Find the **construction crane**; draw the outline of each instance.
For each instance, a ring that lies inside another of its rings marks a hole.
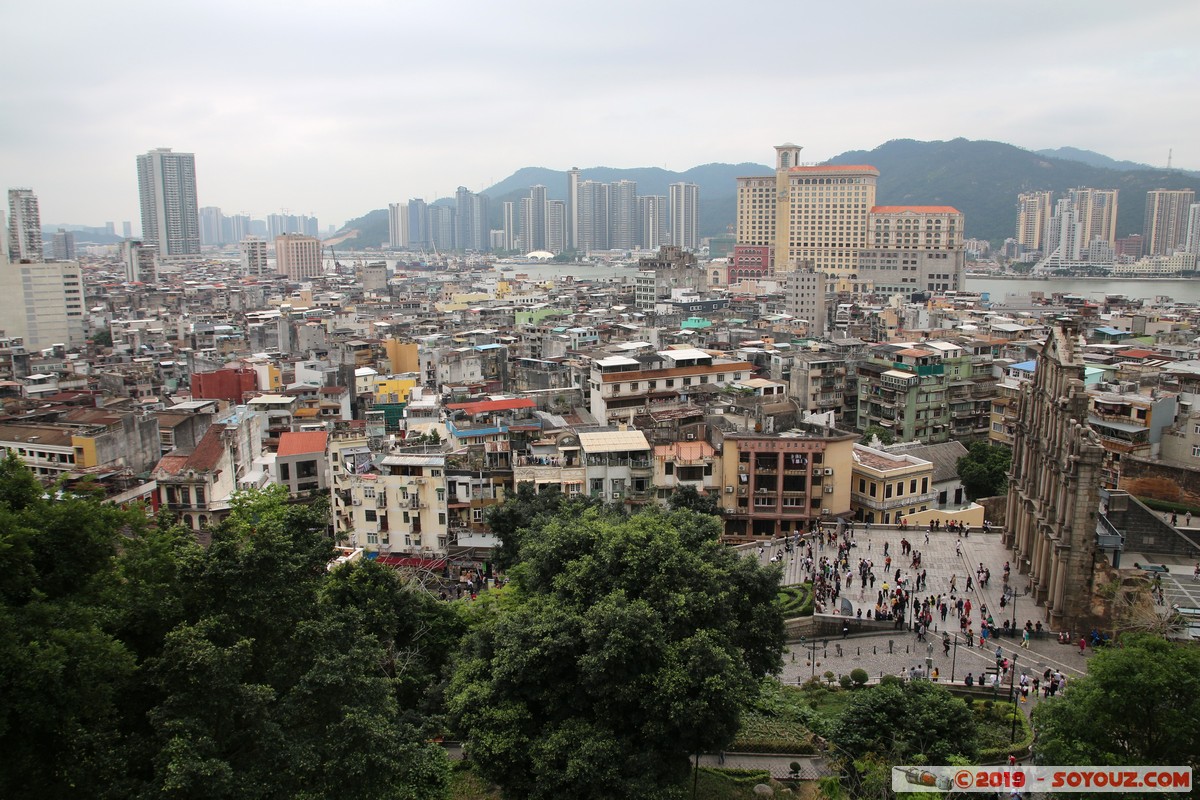
[[[342,271],[342,266],[336,255],[335,249],[331,243],[329,246],[330,256],[334,263],[336,272],[341,273]]]

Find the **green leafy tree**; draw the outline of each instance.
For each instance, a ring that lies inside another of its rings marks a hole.
[[[164,520],[152,525],[141,510],[123,510],[87,495],[47,495],[9,458],[0,467],[0,618],[0,748],[0,797],[11,798],[319,798],[438,798],[444,796],[448,769],[444,753],[418,730],[423,714],[414,706],[434,688],[456,636],[453,613],[426,600],[395,596],[385,578],[362,582],[379,590],[348,591],[326,571],[330,550],[323,509],[290,504],[283,489],[237,496],[230,519],[216,528],[212,547],[200,549],[191,533]]]
[[[775,600],[780,574],[719,545],[720,520],[692,512],[651,510],[626,518],[610,510],[590,508],[578,515],[569,510],[525,530],[510,603],[500,605],[471,635],[449,688],[448,705],[478,769],[513,798],[658,798],[687,777],[689,753],[724,748],[737,733],[740,711],[758,692],[758,680],[781,667],[782,621]]]
[[[712,494],[701,494],[694,486],[684,484],[675,489],[668,500],[671,510],[689,510],[704,514],[720,516],[721,510],[716,495]]]
[[[968,444],[968,454],[960,458],[957,463],[957,470],[968,498],[972,500],[1001,495],[1007,492],[1008,479],[1007,475],[1011,464],[1011,451],[1007,446],[990,444],[982,441],[976,441]]]
[[[110,331],[107,329],[101,329],[94,334],[91,338],[92,343],[98,347],[113,347],[113,340]]]
[[[320,510],[287,503],[286,490],[276,488],[236,496],[231,515],[214,530],[212,544],[182,565],[184,621],[167,634],[161,655],[148,663],[151,680],[164,698],[149,714],[158,746],[148,790],[180,797],[357,798],[441,797],[448,781],[445,755],[435,746],[423,744],[416,728],[402,720],[396,697],[406,695],[395,675],[396,638],[384,645],[379,636],[395,636],[403,627],[387,623],[387,592],[364,590],[359,595],[345,586],[333,585],[322,603],[322,591],[331,582],[326,566],[332,553]],[[391,663],[392,675],[380,667]]]
[[[876,436],[884,446],[890,445],[895,442],[895,434],[890,430],[881,426],[872,425],[865,430],[859,442],[868,446]]]
[[[1033,718],[1038,731],[1035,749],[1041,763],[1115,766],[1128,765],[1181,765],[1200,766],[1200,652],[1195,647],[1169,642],[1155,636],[1123,636],[1120,648],[1100,649],[1089,661],[1087,676],[1073,679],[1062,697],[1036,707]]]
[[[68,496],[51,500],[19,461],[10,455],[0,462],[0,687],[0,746],[5,754],[0,772],[0,796],[11,798],[58,798],[90,796],[96,783],[108,785],[125,772],[126,749],[120,736],[121,690],[134,679],[137,663],[131,651],[107,629],[111,614],[102,601],[113,581],[110,568],[123,536],[136,536],[147,524],[144,514],[101,505],[93,498]]]
[[[975,717],[967,705],[943,687],[926,681],[917,681],[905,684],[885,683],[854,693],[835,726],[832,737],[841,750],[857,759],[872,754],[901,763],[913,763],[910,759],[923,755],[925,763],[944,764],[951,755],[974,756],[979,745]]]
[[[553,516],[566,513],[581,514],[585,509],[602,505],[602,501],[588,496],[566,496],[557,485],[548,485],[539,490],[531,483],[526,482],[519,485],[516,492],[508,495],[503,503],[490,507],[485,514],[490,529],[501,539],[501,545],[496,549],[495,558],[498,567],[506,570],[517,563],[524,535],[530,527]]]

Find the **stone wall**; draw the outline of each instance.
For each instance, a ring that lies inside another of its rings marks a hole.
[[[975,501],[984,507],[984,513],[985,519],[995,527],[1002,528],[1006,527],[1007,507],[1008,500],[1007,495],[1002,495],[985,498],[980,498]]]
[[[1200,544],[1194,536],[1178,530],[1163,519],[1161,515],[1148,508],[1134,497],[1123,497],[1117,494],[1110,501],[1107,518],[1125,537],[1124,551],[1131,553],[1139,553],[1148,556],[1166,555],[1181,556],[1189,559],[1200,556]],[[1133,568],[1132,562],[1123,558],[1120,565],[1124,570]]]
[[[1200,469],[1170,464],[1161,461],[1138,458],[1133,456],[1123,456],[1121,463],[1121,477],[1119,488],[1134,496],[1190,505],[1200,508]]]

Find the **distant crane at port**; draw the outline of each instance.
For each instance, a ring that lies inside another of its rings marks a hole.
[[[334,263],[335,269],[338,273],[342,273],[342,266],[336,255],[335,249],[331,243],[329,246],[330,256]]]

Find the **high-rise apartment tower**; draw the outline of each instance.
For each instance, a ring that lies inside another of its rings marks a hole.
[[[137,157],[137,171],[142,223],[142,241],[156,247],[160,257],[199,255],[201,244],[194,155],[190,153],[175,153],[169,148],[159,148]]]

